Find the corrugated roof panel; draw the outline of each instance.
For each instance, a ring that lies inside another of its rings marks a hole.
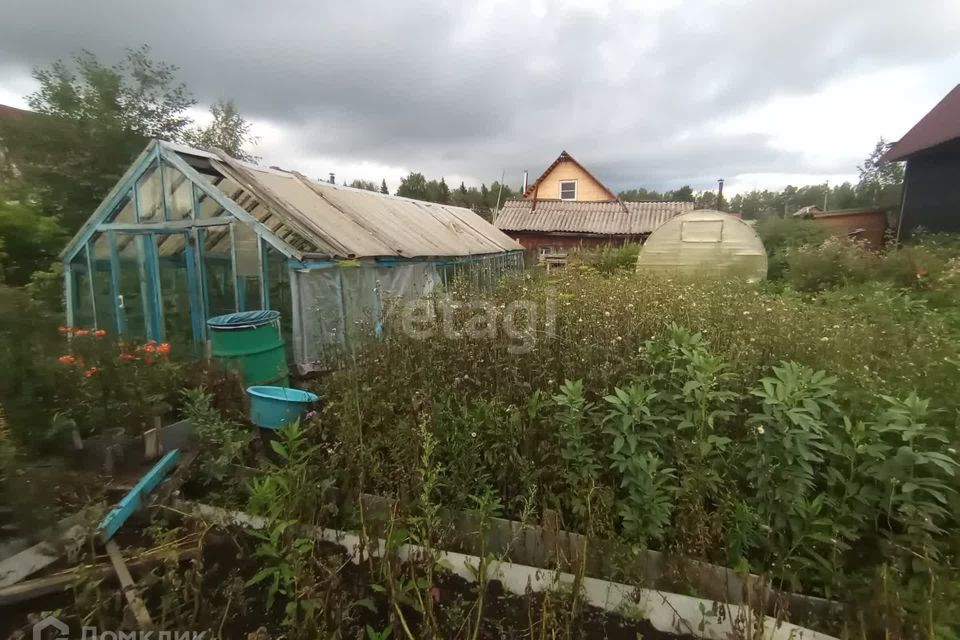
[[[475,213],[465,208],[430,203],[310,180],[301,175],[274,169],[264,169],[220,156],[220,161],[254,183],[253,187],[263,190],[282,205],[284,212],[312,232],[311,240],[323,251],[339,257],[382,257],[387,256],[412,257],[477,255],[522,250],[520,245]]]
[[[259,186],[268,189],[272,196],[280,201],[288,214],[298,219],[314,232],[312,239],[323,252],[343,257],[351,257],[397,255],[388,245],[359,225],[355,221],[321,197],[294,175],[260,171],[247,168],[247,176],[256,181]]]
[[[506,202],[496,220],[497,228],[506,231],[585,233],[601,235],[636,235],[649,233],[674,216],[687,211],[693,211],[693,202],[587,202],[552,200],[512,199]]]
[[[325,183],[314,182],[310,185],[320,196],[348,215],[359,224],[379,235],[397,255],[408,257],[438,255],[466,255],[503,251],[500,247],[473,233],[442,205],[388,196],[370,191],[339,187]],[[476,217],[471,211],[467,214]]]

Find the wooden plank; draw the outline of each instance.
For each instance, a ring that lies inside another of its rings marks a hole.
[[[68,546],[72,544],[78,544],[85,536],[87,528],[80,523],[78,516],[72,516],[79,521],[69,526],[52,540],[46,540],[30,547],[0,562],[0,587],[6,587],[14,584],[54,563]]]
[[[100,525],[101,538],[105,541],[109,541],[116,532],[143,503],[146,496],[155,489],[160,482],[167,476],[177,463],[181,455],[180,449],[174,449],[163,456],[140,480],[137,484],[103,520]]]
[[[91,570],[84,567],[78,567],[55,575],[24,581],[8,587],[0,588],[0,607],[11,605],[52,594],[66,591],[90,577]],[[135,569],[147,568],[163,561],[169,552],[165,550],[161,552],[150,553],[139,559],[128,564],[128,568]],[[95,565],[92,570],[93,576],[107,579],[116,574],[112,564]],[[197,558],[201,555],[199,548],[185,550],[177,554],[178,562]]]
[[[196,227],[207,227],[224,226],[230,223],[230,219],[223,217],[216,217],[197,220],[187,219],[176,221],[170,221],[154,223],[106,223],[99,225],[98,231],[115,231],[131,233],[145,233],[175,231],[181,231]]]
[[[159,487],[151,501],[151,505],[162,503],[168,500],[186,481],[188,477],[187,471],[199,454],[198,450],[190,451],[183,455],[176,469],[172,472],[167,480]]]
[[[115,541],[111,540],[106,543],[106,550],[119,580],[124,594],[137,622],[141,629],[148,629],[153,627],[152,619],[139,593],[136,583],[132,577]]]

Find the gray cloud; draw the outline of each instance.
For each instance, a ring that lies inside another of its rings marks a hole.
[[[181,66],[181,77],[202,102],[233,97],[246,115],[296,132],[297,152],[355,163],[363,161],[491,180],[505,168],[510,176],[545,166],[563,147],[586,162],[614,188],[642,185],[675,186],[684,181],[707,187],[719,175],[758,172],[849,172],[851,157],[811,167],[797,154],[775,149],[764,135],[727,135],[711,125],[776,97],[808,93],[851,75],[892,65],[919,64],[957,54],[960,9],[937,0],[873,0],[782,2],[743,0],[732,2],[689,0],[652,13],[613,2],[600,12],[561,4],[548,7],[542,19],[521,2],[423,0],[415,3],[362,0],[335,3],[216,0],[157,3],[35,0],[6,7],[0,30],[0,69],[10,77],[87,47],[105,60],[117,57],[124,48],[150,43],[157,57]]]

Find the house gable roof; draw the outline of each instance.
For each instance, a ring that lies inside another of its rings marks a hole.
[[[885,153],[881,160],[885,162],[906,160],[911,156],[953,139],[960,138],[960,83],[896,143]]]
[[[576,160],[567,152],[563,150],[550,166],[531,184],[530,184],[522,196],[526,198],[532,197],[540,183],[559,165],[564,162],[571,162],[581,170],[591,179],[603,189],[609,196],[610,200],[617,200],[617,196],[598,179],[592,173]]]

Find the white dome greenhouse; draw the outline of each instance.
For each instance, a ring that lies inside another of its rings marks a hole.
[[[732,215],[713,210],[696,210],[675,216],[664,223],[652,232],[641,249],[637,263],[637,272],[685,276],[727,277],[747,280],[751,282],[765,279],[767,272],[767,256],[763,243],[752,226]]]

